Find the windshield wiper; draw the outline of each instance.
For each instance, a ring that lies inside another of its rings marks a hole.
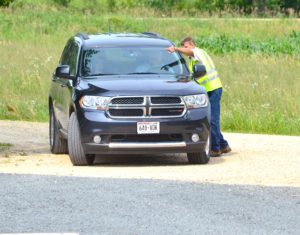
[[[127,75],[138,74],[157,74],[159,73],[149,72],[133,72],[131,73],[127,73]]]
[[[120,75],[120,74],[106,73],[101,73],[97,74],[92,74],[88,76],[100,76],[113,75]]]

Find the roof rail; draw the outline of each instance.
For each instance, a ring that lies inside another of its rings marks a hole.
[[[150,36],[154,36],[158,38],[164,38],[162,36],[156,33],[152,32],[142,32],[141,34],[149,35]]]
[[[79,37],[85,40],[89,39],[89,37],[86,33],[80,32],[75,35],[75,36]]]

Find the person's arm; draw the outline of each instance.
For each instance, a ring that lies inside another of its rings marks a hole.
[[[180,48],[173,46],[169,47],[166,50],[172,53],[176,51],[181,53],[187,56],[194,56],[194,54],[193,50],[189,48],[179,47]]]

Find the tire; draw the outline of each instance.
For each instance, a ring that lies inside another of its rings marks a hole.
[[[210,158],[209,157],[205,152],[197,152],[195,153],[187,153],[187,156],[190,164],[204,164],[208,163]]]
[[[206,145],[205,147],[205,151],[201,152],[191,153],[187,153],[188,160],[190,164],[206,164],[208,163],[210,158],[209,154],[211,141],[210,140],[210,135],[208,135]]]
[[[79,125],[75,112],[73,112],[70,117],[68,129],[68,140],[69,156],[71,161],[74,166],[81,166],[92,165],[94,161],[95,157],[95,155],[87,155],[85,154],[82,146],[79,128]]]
[[[53,107],[50,107],[49,114],[50,114],[49,123],[49,141],[51,153],[56,154],[67,154],[68,152],[67,140],[62,138],[59,134],[59,130],[58,125],[53,109]]]

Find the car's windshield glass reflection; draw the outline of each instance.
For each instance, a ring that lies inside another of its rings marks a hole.
[[[106,48],[93,48],[89,49],[84,52],[82,69],[81,72],[83,76],[94,77],[92,76],[111,75],[138,74],[182,74],[187,75],[188,71],[183,58],[176,53],[169,53],[162,47],[150,47],[138,48],[130,47],[110,48],[104,47]]]

